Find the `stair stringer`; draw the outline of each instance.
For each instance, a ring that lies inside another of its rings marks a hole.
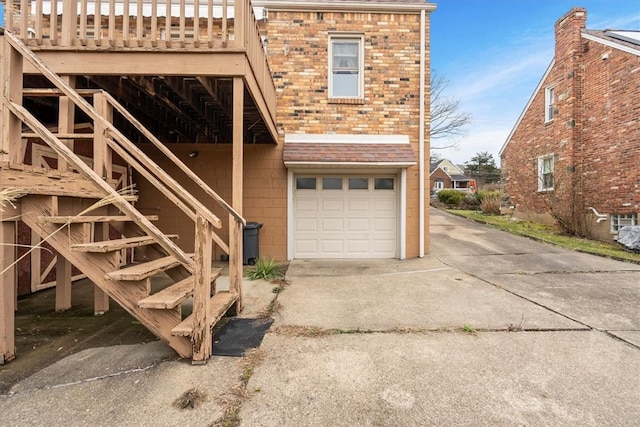
[[[193,353],[193,347],[191,341],[188,337],[172,336],[170,331],[182,321],[181,314],[179,308],[172,310],[165,310],[138,308],[138,302],[149,295],[148,279],[135,282],[105,279],[105,274],[118,270],[117,259],[115,253],[88,253],[73,251],[69,248],[71,244],[84,242],[82,233],[66,228],[56,232],[59,226],[41,221],[37,218],[52,215],[46,196],[26,196],[21,199],[23,209],[22,220],[28,226],[67,260],[81,271],[96,285],[159,338],[171,346],[181,356],[187,358],[191,357]]]

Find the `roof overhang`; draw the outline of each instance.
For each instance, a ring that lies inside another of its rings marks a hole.
[[[374,1],[334,0],[314,1],[302,0],[252,0],[254,6],[264,7],[269,10],[278,11],[300,11],[319,12],[342,11],[367,13],[372,12],[402,14],[411,14],[420,13],[421,11],[432,12],[436,10],[436,4],[425,1],[397,2],[399,1],[382,1],[378,0]]]
[[[284,163],[287,168],[324,169],[333,168],[342,169],[375,168],[398,169],[411,167],[417,164],[416,154],[411,145],[407,135],[365,135],[305,134],[303,135],[286,135],[283,156]]]

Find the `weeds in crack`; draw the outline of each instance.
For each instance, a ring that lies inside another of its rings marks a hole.
[[[247,389],[247,385],[254,372],[255,368],[264,360],[264,352],[260,349],[252,349],[246,353],[239,363],[241,371],[239,378],[239,382],[231,388],[230,392],[220,398],[219,402],[223,405],[222,416],[210,425],[212,427],[236,427],[240,425],[240,412],[243,402],[251,397],[252,393]],[[259,389],[254,390],[259,392]]]
[[[515,324],[509,324],[505,329],[509,332],[519,332],[524,331],[524,325],[525,319],[523,313],[521,320],[517,325]]]

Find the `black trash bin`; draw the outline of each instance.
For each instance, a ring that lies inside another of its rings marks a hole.
[[[263,224],[256,222],[247,222],[243,229],[243,265],[255,265],[259,256],[259,230],[262,228]]]

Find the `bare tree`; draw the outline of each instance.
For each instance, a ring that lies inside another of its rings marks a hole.
[[[466,112],[460,111],[460,105],[459,100],[446,95],[446,90],[450,84],[449,80],[432,71],[430,84],[431,84],[430,118],[431,124],[430,134],[431,140],[442,139],[450,139],[456,136],[464,135],[466,131],[464,128],[471,120],[471,115]],[[431,149],[443,149],[453,147],[457,143],[454,143],[443,146],[431,147]]]

